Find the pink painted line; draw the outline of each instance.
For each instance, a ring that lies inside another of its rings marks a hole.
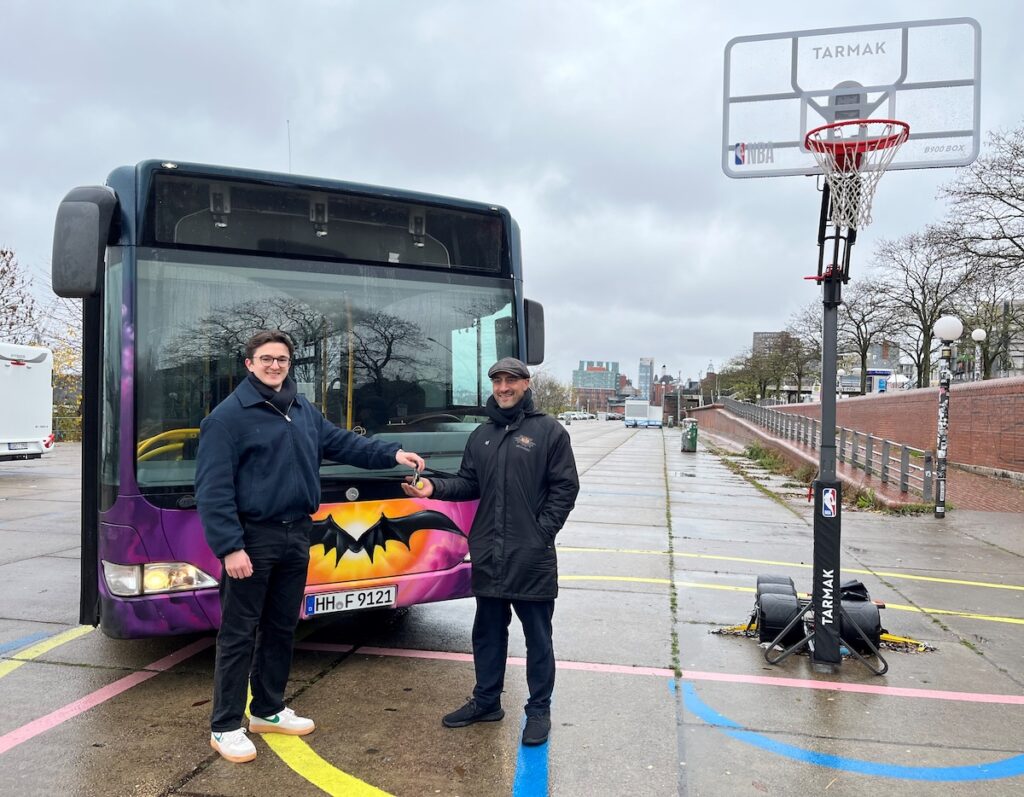
[[[883,696],[1014,705],[1024,705],[1024,695],[1008,695],[949,691],[849,683],[841,683],[792,678],[697,671],[683,671],[682,680],[720,682],[884,695]],[[646,667],[589,662],[557,661],[556,669],[643,676],[674,677],[673,669]],[[366,655],[466,662],[472,662],[472,654],[450,652],[372,647],[361,647],[355,651]],[[351,645],[297,643],[296,648],[343,652],[354,650]],[[509,657],[506,663],[517,666],[525,666],[525,658]]]
[[[305,642],[295,642],[295,648],[317,652],[349,652],[354,649],[354,645],[329,643]]]
[[[661,668],[582,662],[558,661],[555,668],[560,669],[632,675],[656,676],[674,678],[674,671],[666,668]]]
[[[674,673],[671,669],[570,661],[558,661],[555,666],[559,669],[637,675],[672,677]],[[470,664],[473,660],[472,654],[452,652],[405,649],[394,649],[375,647],[360,647],[357,652],[362,654],[386,657],[396,657],[466,662]],[[352,650],[352,646],[323,643],[297,643],[295,648],[326,651],[346,652]],[[521,657],[508,657],[507,664],[525,667],[525,659]]]
[[[360,647],[357,652],[363,654],[387,657],[397,657],[468,662],[472,662],[472,654],[449,652],[406,649],[394,649],[374,647]],[[324,652],[349,652],[354,650],[354,646],[345,644],[299,642],[295,644],[296,649],[309,650]]]
[[[693,671],[683,671],[682,676],[683,680],[698,680],[786,687],[883,695],[888,696],[968,702],[1016,705],[1024,705],[1024,695],[1011,695],[963,692],[849,683],[822,682],[806,679],[802,679]]]
[[[22,743],[61,724],[66,721],[167,670],[214,644],[214,640],[211,638],[199,640],[137,671],[93,692],[78,700],[0,736],[0,755]]]

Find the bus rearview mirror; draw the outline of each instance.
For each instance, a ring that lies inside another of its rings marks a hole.
[[[52,288],[57,295],[66,298],[83,298],[99,295],[106,247],[110,238],[112,226],[118,202],[111,188],[100,186],[86,186],[72,189],[62,201],[58,209],[55,225],[52,259]]]

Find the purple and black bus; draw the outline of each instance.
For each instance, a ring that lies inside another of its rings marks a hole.
[[[289,333],[297,346],[291,373],[300,391],[334,424],[420,453],[436,473],[456,472],[467,435],[482,421],[489,385],[485,370],[499,357],[516,356],[533,365],[543,361],[543,308],[523,296],[519,230],[508,211],[498,206],[353,183],[179,162],[148,161],[112,171],[105,185],[75,188],[62,201],[56,219],[52,266],[53,289],[59,296],[83,299],[83,410],[81,623],[99,625],[110,637],[131,638],[205,631],[219,625],[218,581],[222,567],[205,543],[193,495],[199,422],[245,378],[244,343],[257,329],[278,328]],[[470,591],[467,537],[476,504],[410,499],[401,492],[402,469],[366,471],[325,461],[321,467],[323,502],[314,517],[303,617],[375,607],[400,607],[467,596]]]

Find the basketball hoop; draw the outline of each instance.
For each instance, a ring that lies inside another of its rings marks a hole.
[[[872,120],[860,119],[841,121],[815,128],[807,133],[804,143],[806,149],[810,151],[827,180],[831,193],[831,219],[834,226],[858,229],[871,223],[871,204],[877,184],[899,148],[909,137],[909,125],[901,121],[885,119]]]

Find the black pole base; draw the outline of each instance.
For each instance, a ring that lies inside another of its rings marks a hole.
[[[826,672],[818,666],[828,667],[831,672],[842,663],[840,645],[840,553],[841,531],[841,482],[817,480],[813,483],[814,493],[814,517],[813,528],[814,538],[812,603],[814,614],[814,629],[811,650],[812,662],[817,670]]]

